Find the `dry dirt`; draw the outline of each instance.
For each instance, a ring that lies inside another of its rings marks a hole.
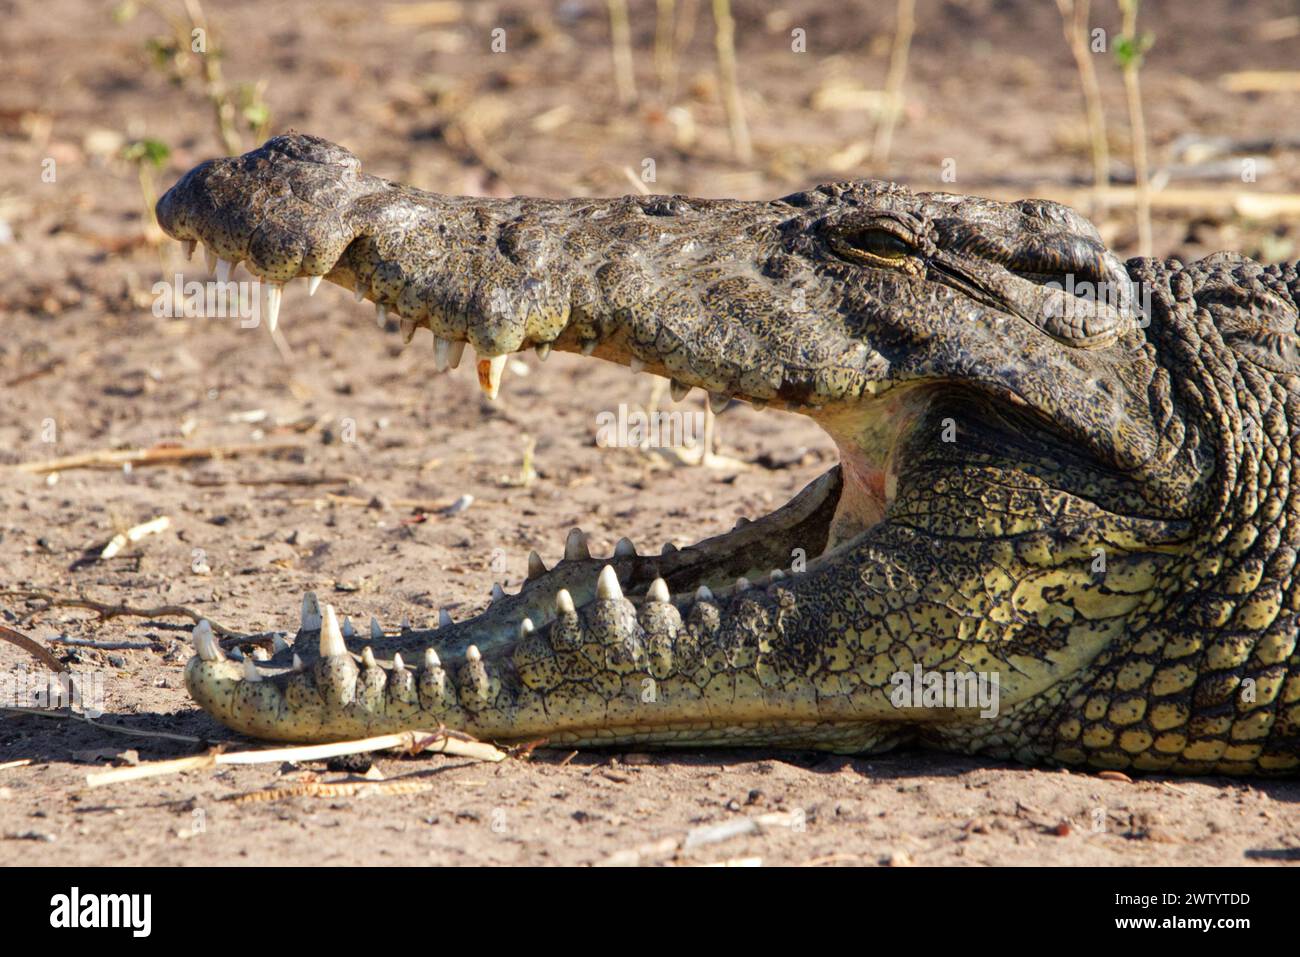
[[[587,528],[598,553],[626,534],[644,548],[693,541],[777,505],[835,460],[827,439],[799,418],[735,407],[719,417],[721,451],[747,465],[736,472],[674,467],[638,451],[594,446],[596,413],[649,397],[650,379],[564,355],[510,376],[496,405],[482,400],[468,372],[435,378],[426,332],[406,350],[342,289],[288,290],[281,320],[293,360],[233,320],[155,318],[151,284],[182,266],[175,244],[148,243],[137,170],[119,158],[122,143],[150,136],[172,148],[158,187],[222,148],[196,80],[172,83],[145,49],[164,24],[150,9],[118,23],[97,3],[0,2],[5,93],[0,115],[0,457],[5,466],[103,449],[292,443],[282,452],[152,468],[63,471],[57,479],[0,469],[0,585],[138,606],[185,605],[241,632],[294,628],[301,593],[312,588],[359,622],[429,621],[444,604],[460,617],[485,605],[496,549],[507,556],[506,588],[517,587],[529,547],[554,560],[570,525]],[[639,105],[620,108],[614,96],[604,3],[418,5],[417,13],[453,16],[443,25],[401,22],[409,8],[351,3],[211,3],[206,12],[230,83],[264,81],[272,131],[295,127],[351,146],[373,172],[449,193],[622,194],[651,157],[659,191],[761,197],[874,171],[922,187],[937,186],[943,160],[956,160],[957,189],[1001,195],[1057,191],[1089,170],[1074,71],[1052,3],[920,3],[905,112],[884,168],[864,165],[870,114],[824,107],[836,87],[880,88],[888,62],[892,4],[736,3],[740,74],[757,157],[747,168],[731,158],[714,65],[709,4],[700,4],[671,105],[658,91],[652,55],[653,3],[631,3]],[[802,753],[552,754],[488,765],[439,757],[378,761],[382,774],[429,784],[417,794],[229,803],[231,795],[294,782],[320,765],[206,771],[90,790],[85,775],[131,748],[146,760],[193,753],[195,745],[112,733],[66,719],[10,714],[0,718],[0,861],[11,863],[588,863],[609,860],[960,864],[1250,864],[1300,860],[1300,783],[1140,778],[1133,782],[909,751],[861,760]],[[1180,134],[1297,136],[1300,93],[1224,93],[1218,79],[1229,70],[1293,68],[1297,26],[1290,3],[1146,2],[1143,19],[1156,38],[1143,78],[1153,163],[1169,163]],[[227,734],[189,702],[181,679],[188,629],[179,617],[98,619],[88,612],[6,597],[1,619],[106,679],[105,723],[219,740]],[[1192,208],[1157,215],[1156,251],[1190,257],[1224,247],[1271,259],[1296,256],[1296,223],[1247,220]],[[1300,159],[1278,149],[1256,183],[1174,184],[1284,194],[1300,187]],[[1128,157],[1123,91],[1112,60],[1098,58],[1117,163]],[[163,514],[172,527],[101,561],[97,553],[116,532]],[[1100,223],[1113,246],[1134,253],[1134,221],[1122,208]],[[474,495],[470,509],[450,517],[395,503],[449,500]],[[33,663],[17,647],[0,644],[0,673],[12,680]],[[698,828],[775,814],[756,830],[728,838]],[[61,637],[142,645],[112,652],[59,644]],[[518,485],[528,441],[536,440],[534,483]],[[488,52],[495,27],[506,29],[507,52]],[[806,30],[807,53],[790,51],[794,28]],[[1117,26],[1108,3],[1100,25]]]

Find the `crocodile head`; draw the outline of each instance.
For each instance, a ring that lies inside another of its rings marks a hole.
[[[870,182],[836,183],[766,203],[653,196],[564,200],[449,198],[368,176],[344,147],[292,133],[243,156],[198,165],[158,202],[158,222],[173,238],[203,246],[222,274],[241,260],[265,285],[268,320],[277,321],[282,284],[299,277],[337,282],[399,319],[408,340],[421,325],[433,331],[435,369],[458,365],[465,344],[475,349],[479,384],[495,397],[508,354],[527,348],[578,352],[672,378],[675,398],[698,386],[719,404],[735,399],[807,414],[834,438],[842,461],[778,511],[686,549],[641,556],[625,541],[609,559],[593,559],[576,529],[553,570],[532,556],[528,583],[470,620],[351,643],[308,595],[297,643],[265,668],[229,661],[202,632],[185,676],[194,699],[231,727],[266,739],[323,740],[439,723],[501,740],[668,745],[761,744],[878,751],[902,741],[1042,761],[1197,771],[1288,771],[1300,765],[1300,692],[1288,485],[1295,403],[1295,272],[1224,256],[1195,265],[1117,260],[1085,219],[1050,201],[1004,203]]]

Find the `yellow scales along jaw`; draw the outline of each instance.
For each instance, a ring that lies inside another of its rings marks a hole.
[[[267,325],[277,328],[288,283],[304,277],[310,295],[327,279],[374,303],[379,327],[393,319],[405,342],[429,328],[435,372],[455,370],[470,345],[477,384],[493,399],[507,391],[510,355],[567,351],[669,378],[675,401],[700,387],[718,412],[735,399],[805,414],[834,438],[842,461],[779,509],[691,546],[642,553],[625,537],[607,557],[592,557],[585,534],[573,529],[553,567],[534,551],[518,594],[495,586],[482,613],[456,623],[444,610],[434,628],[358,629],[306,595],[295,640],[263,663],[226,654],[202,622],[185,678],[196,703],[233,729],[268,740],[323,741],[439,724],[498,741],[664,746],[751,745],[876,752],[907,742],[1028,761],[1195,773],[1294,773],[1300,765],[1300,670],[1292,570],[1299,526],[1288,484],[1296,453],[1290,434],[1300,409],[1295,266],[1262,266],[1226,253],[1193,265],[1117,259],[1086,220],[1058,204],[919,193],[885,182],[833,183],[766,203],[663,197],[557,200],[444,197],[372,177],[346,148],[292,133],[237,159],[214,160],[191,171],[158,202],[158,222],[225,281],[238,263],[263,282]]]

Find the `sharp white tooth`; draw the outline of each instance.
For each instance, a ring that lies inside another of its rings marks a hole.
[[[777,580],[785,577],[785,572],[781,569],[772,569],[769,574],[770,580]]]
[[[466,343],[462,341],[460,342],[454,342],[449,349],[449,367],[454,370],[458,368],[462,358],[465,349]]]
[[[709,392],[709,406],[715,415],[721,413],[730,402],[731,397],[725,393],[715,392]]]
[[[191,261],[198,241],[190,239],[190,240],[182,240],[183,250],[186,261]]]
[[[547,569],[539,554],[534,550],[529,553],[528,560],[528,577],[530,580],[540,577],[546,573]]]
[[[584,356],[591,356],[597,344],[597,340],[593,339],[585,340],[581,343],[580,350]]]
[[[556,593],[555,602],[555,609],[558,614],[571,614],[575,613],[575,607],[574,602],[570,593],[567,589],[561,589]]]
[[[311,631],[320,630],[322,621],[320,604],[315,593],[310,591],[303,594],[300,623],[300,631]]]
[[[636,549],[634,544],[627,536],[619,539],[614,548],[614,557],[633,557],[637,555]]]
[[[714,596],[710,589],[706,586],[702,585],[695,591],[695,597],[697,601],[712,601]]]
[[[209,274],[213,273],[218,258],[214,250],[209,246],[205,246],[204,251],[206,267]]]
[[[272,637],[272,641],[273,653],[278,653],[288,648],[290,643],[282,636],[277,634]]]
[[[636,357],[632,357],[629,362],[629,368],[635,375],[640,373],[646,368],[646,363],[642,360]]]
[[[591,558],[587,538],[580,528],[574,528],[567,534],[564,556],[565,560],[584,560]]]
[[[236,646],[230,649],[229,656],[234,660],[239,661],[243,661],[245,657],[242,651],[243,650]]]
[[[372,640],[375,640],[383,638],[383,632],[379,623],[375,617],[372,617],[370,621],[370,635]]]
[[[508,358],[506,353],[489,359],[479,359],[477,363],[478,383],[489,399],[495,400],[498,395],[505,366]]]
[[[358,281],[354,289],[354,300],[359,303],[364,301],[367,291],[366,285]]]
[[[404,615],[400,624],[400,631],[404,633],[411,629],[411,624],[408,616]]]
[[[402,337],[404,346],[410,343],[416,331],[417,327],[416,323],[404,317],[400,319],[400,333]]]
[[[617,600],[623,597],[617,576],[612,566],[606,564],[599,574],[597,584],[597,597],[606,600]]]
[[[201,619],[195,626],[192,631],[192,642],[198,651],[200,641],[213,635],[210,623],[207,619]]]
[[[435,370],[440,373],[445,371],[449,368],[448,355],[451,344],[450,340],[435,336],[434,343],[434,352]]]
[[[682,401],[690,392],[692,387],[675,380],[671,380],[670,390],[672,398],[676,402]]]
[[[751,584],[747,577],[740,576],[735,581],[735,589],[738,591],[743,591],[749,589]]]
[[[342,626],[342,633],[345,638],[353,638],[356,634],[354,627],[349,616],[345,616]]]
[[[453,619],[450,613],[445,608],[439,609],[439,617],[438,626],[440,629],[453,625]]]
[[[277,330],[279,314],[282,297],[282,284],[275,282],[264,283],[265,291],[265,301],[264,306],[268,327],[273,332]]]
[[[661,577],[655,579],[648,590],[647,597],[650,601],[666,603],[670,601],[670,593],[666,581]]]
[[[300,672],[305,669],[305,665],[299,655],[295,653],[293,657],[292,667],[295,672]]]
[[[385,328],[387,319],[387,312],[386,307],[382,304],[376,302],[376,323],[378,328],[383,329]]]
[[[234,264],[230,261],[223,259],[218,259],[216,266],[216,280],[224,284],[228,282],[230,278],[230,274]]]
[[[368,668],[374,669],[376,665],[372,649],[367,645],[363,650],[361,656],[363,665]]]
[[[441,667],[441,663],[439,657],[434,649],[431,647],[426,649],[424,656],[424,666],[427,670]]]
[[[491,590],[491,601],[494,603],[506,597],[506,594],[499,583],[494,583]]]
[[[257,682],[261,681],[261,677],[251,656],[244,659],[243,676],[245,681],[252,682]]]
[[[518,632],[519,638],[523,638],[532,633],[536,629],[530,618],[525,617],[520,623]]]
[[[551,351],[552,346],[551,343],[539,343],[534,348],[535,353],[540,361],[545,361],[548,357]]]
[[[481,653],[477,645],[471,644],[466,651],[466,659],[470,662],[479,662],[483,659]]]
[[[317,275],[307,277],[307,289],[309,297],[314,296],[324,277]]]
[[[395,673],[403,671],[405,668],[404,661],[400,653],[395,653],[393,657],[392,669]]]
[[[333,606],[328,604],[324,608],[323,622],[321,628],[319,652],[322,658],[346,654],[346,647]]]

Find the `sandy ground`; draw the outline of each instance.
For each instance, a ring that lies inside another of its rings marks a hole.
[[[468,372],[435,378],[427,332],[405,350],[341,289],[289,290],[282,319],[292,360],[232,320],[155,318],[151,284],[182,266],[175,244],[149,244],[137,171],[119,157],[123,143],[149,136],[172,148],[157,187],[223,147],[193,78],[177,84],[153,64],[145,42],[167,29],[150,10],[119,23],[94,4],[6,2],[0,56],[6,75],[0,134],[0,465],[108,449],[284,443],[280,451],[159,468],[62,471],[57,479],[0,469],[0,586],[137,606],[184,605],[238,631],[293,630],[301,593],[312,588],[356,620],[428,622],[444,604],[459,617],[484,606],[501,555],[508,589],[519,585],[529,547],[555,560],[568,527],[582,525],[598,554],[626,534],[644,548],[693,541],[778,505],[835,460],[828,440],[799,418],[735,407],[719,417],[721,451],[745,464],[733,472],[674,467],[659,456],[594,445],[597,413],[649,399],[650,380],[601,363],[556,355],[542,369],[530,353],[494,405],[482,400]],[[351,146],[373,172],[447,192],[615,194],[653,158],[657,191],[760,197],[872,172],[933,188],[950,158],[961,190],[999,195],[1061,191],[1089,172],[1076,80],[1052,3],[921,3],[904,115],[883,169],[865,166],[871,114],[827,105],[883,84],[892,25],[890,4],[736,3],[740,74],[757,158],[743,167],[731,157],[716,76],[707,3],[686,43],[672,100],[661,94],[652,58],[653,4],[631,3],[639,103],[621,108],[615,100],[603,3],[468,4],[447,24],[402,22],[412,8],[339,3],[209,4],[207,14],[230,83],[263,83],[273,131],[295,126]],[[566,754],[541,751],[494,766],[440,757],[377,761],[382,775],[422,785],[415,793],[237,803],[227,797],[304,779],[345,780],[317,763],[210,771],[91,789],[85,775],[107,764],[192,754],[195,744],[121,735],[67,720],[12,714],[0,718],[0,861],[16,863],[475,863],[718,862],[893,864],[1243,864],[1300,861],[1300,784],[1142,778],[1133,782],[914,752],[858,760],[801,753]],[[1142,10],[1156,41],[1143,79],[1154,164],[1172,163],[1180,134],[1295,136],[1300,93],[1223,93],[1223,72],[1295,67],[1289,3],[1147,3]],[[228,735],[190,703],[181,680],[188,628],[178,617],[100,619],[87,611],[0,598],[0,621],[50,645],[75,668],[102,675],[107,723],[216,741]],[[1157,215],[1155,249],[1188,257],[1227,247],[1270,260],[1296,255],[1297,225],[1192,208]],[[1284,194],[1300,185],[1298,153],[1276,150],[1256,181],[1175,184]],[[1123,92],[1112,62],[1099,59],[1117,164],[1128,155]],[[163,514],[172,526],[104,561],[96,556],[114,533]],[[1134,253],[1134,222],[1122,208],[1100,222],[1111,244]],[[0,673],[15,685],[32,662],[14,646],[0,645]],[[470,493],[474,506],[452,517],[398,502],[445,503]],[[132,643],[125,651],[74,647],[60,638]],[[524,450],[535,441],[536,481],[521,486]],[[488,52],[493,29],[506,30],[507,52]],[[791,52],[791,30],[806,30],[808,53]]]

